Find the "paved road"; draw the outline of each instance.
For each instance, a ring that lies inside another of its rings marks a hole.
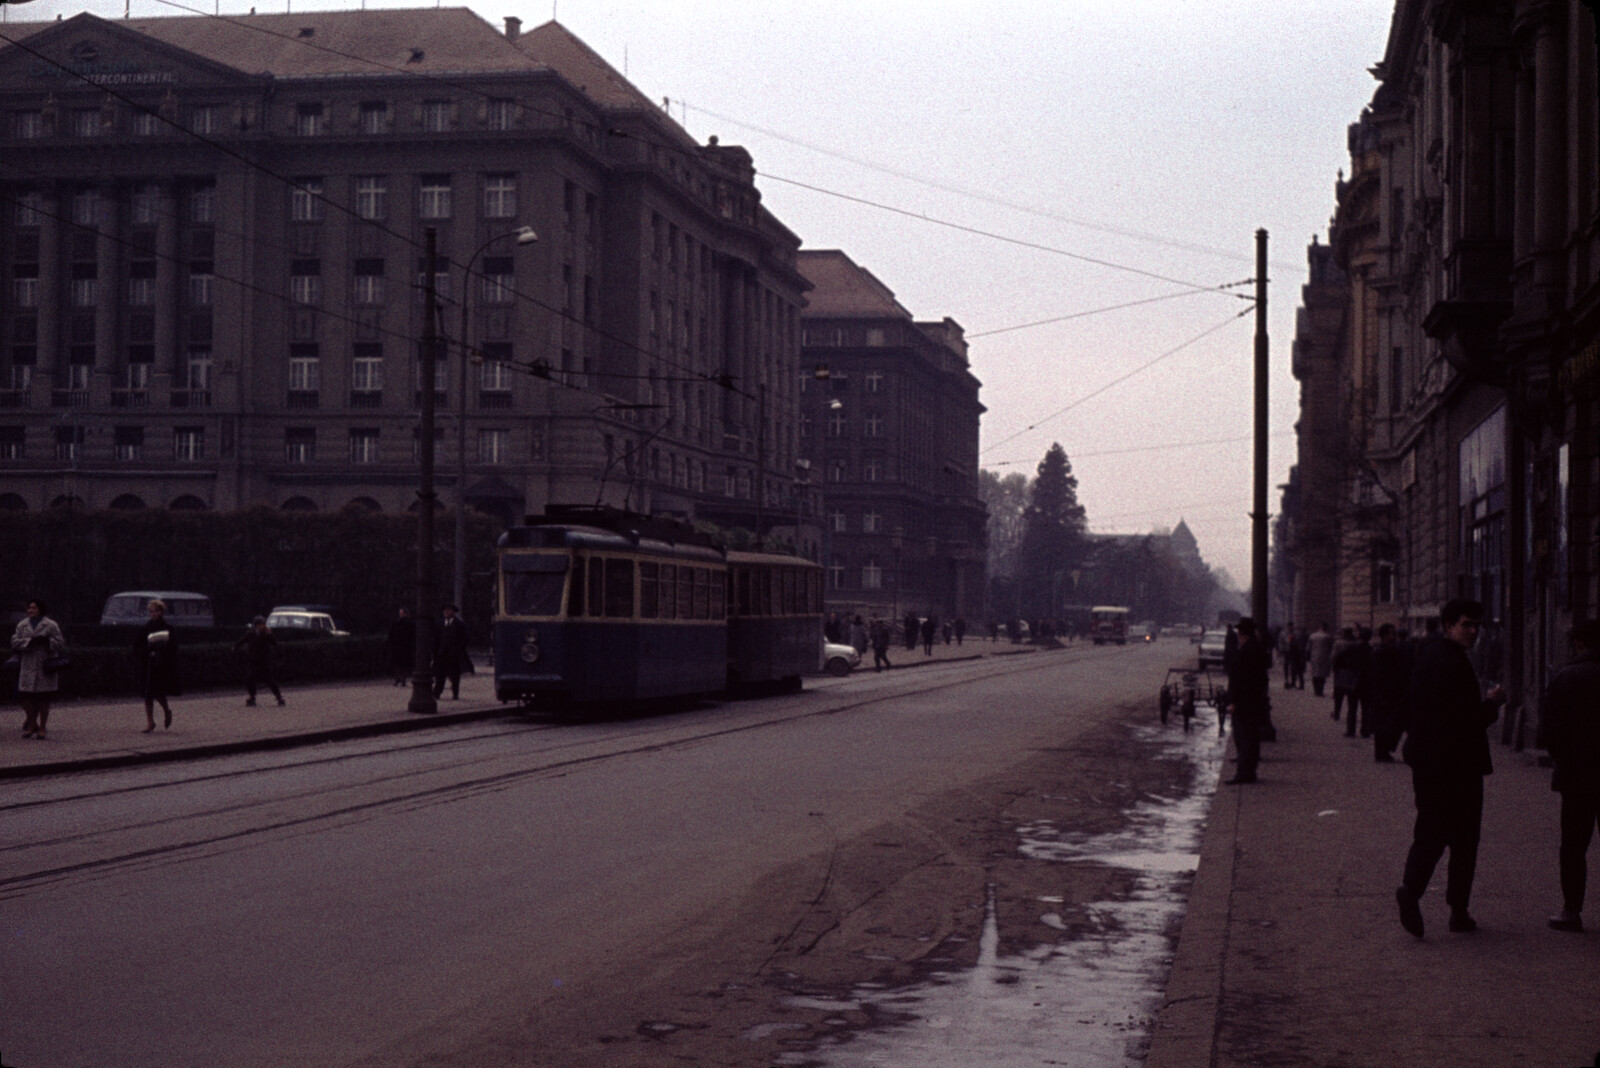
[[[1027,793],[1039,760],[1063,761],[1129,700],[1148,706],[1171,650],[1086,648],[820,682],[797,697],[702,707],[645,720],[567,727],[512,717],[416,735],[10,784],[0,805],[0,919],[6,938],[0,981],[0,1053],[19,1066],[377,1065],[651,1063],[670,1036],[705,1051],[728,1039],[713,1026],[700,1043],[674,1022],[651,1032],[650,999],[740,988],[728,976],[763,974],[774,954],[820,944],[845,915],[881,894],[936,916],[915,923],[960,940],[952,914],[975,936],[982,920],[983,861],[963,861],[960,902],[945,883],[908,895],[907,880],[994,846],[952,843],[950,829]],[[752,1059],[702,1063],[765,1063],[765,1046],[743,1029]],[[1119,812],[1142,796],[1106,796]]]

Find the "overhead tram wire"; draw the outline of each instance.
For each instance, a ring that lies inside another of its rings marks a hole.
[[[1187,289],[1176,292],[1083,311],[1046,319],[983,331],[966,333],[965,338],[969,341],[979,338],[995,336],[1001,334],[1083,318],[1182,297],[1194,296],[1198,293],[1211,292],[1208,290]],[[1229,285],[1241,285],[1247,283],[1242,282]],[[1254,278],[1247,281],[1253,285]]]
[[[1075,462],[1080,459],[1158,451],[1223,444],[1234,444],[1253,440],[1252,433],[1240,436],[1141,446],[1134,446],[1116,449],[1097,450],[1089,452],[1069,453],[1069,459]],[[1037,459],[992,461],[985,467],[990,468],[1039,463]],[[1274,438],[1295,437],[1296,431],[1284,431],[1270,436]]]
[[[985,448],[981,452],[989,452],[1034,430],[1046,423],[1137,375],[1158,363],[1254,311],[1254,301],[1250,306],[1205,330],[1147,362],[1042,418],[1023,429]]]

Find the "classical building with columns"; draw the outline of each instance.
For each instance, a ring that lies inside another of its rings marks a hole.
[[[88,14],[50,23],[7,22],[0,75],[0,508],[35,509],[70,500],[92,508],[406,509],[415,506],[422,389],[436,392],[440,500],[465,499],[510,521],[547,503],[604,503],[693,518],[712,510],[722,522],[792,506],[798,418],[799,315],[808,284],[795,265],[800,240],[764,209],[745,150],[694,139],[558,22],[523,33],[516,18],[498,30],[463,8],[107,20]],[[420,382],[430,230],[436,237],[438,368],[434,383]]]

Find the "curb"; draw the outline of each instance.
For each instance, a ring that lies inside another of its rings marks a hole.
[[[1172,967],[1143,1068],[1186,1068],[1213,1064],[1220,1010],[1230,924],[1241,791],[1225,792],[1220,786],[1213,798],[1195,878],[1190,889]],[[1228,761],[1224,758],[1219,778],[1227,773]]]
[[[386,720],[337,728],[146,752],[132,752],[100,757],[0,768],[0,781],[37,777],[81,771],[100,770],[294,748],[314,744],[409,732],[482,720],[508,714],[510,709],[498,705],[492,708],[431,715],[413,715],[406,719]]]

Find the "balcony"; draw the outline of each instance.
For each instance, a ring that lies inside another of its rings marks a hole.
[[[173,390],[170,395],[170,406],[175,409],[209,408],[213,404],[210,390]]]
[[[349,408],[353,410],[372,410],[382,408],[383,395],[381,390],[352,390],[349,396]]]
[[[90,406],[90,394],[88,390],[67,390],[57,389],[52,391],[52,407],[61,408],[86,408]]]
[[[483,391],[479,393],[478,406],[480,410],[510,410],[513,406],[513,394],[509,391]]]
[[[437,389],[434,393],[434,404],[436,408],[442,408],[447,407],[447,392]],[[413,399],[413,407],[420,409],[423,403],[423,392],[419,390],[414,392]]]
[[[0,408],[20,408],[29,406],[29,390],[0,390]]]
[[[288,391],[286,399],[286,408],[293,410],[310,410],[319,408],[319,393],[315,391]]]
[[[118,389],[111,392],[111,405],[115,408],[149,408],[149,395],[146,389]]]

